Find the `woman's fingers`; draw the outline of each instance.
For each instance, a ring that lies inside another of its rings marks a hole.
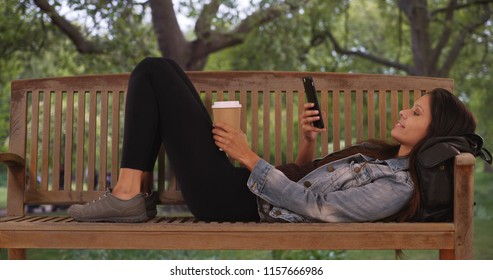
[[[213,134],[218,136],[222,138],[231,138],[233,134],[237,133],[236,129],[234,129],[231,125],[224,123],[219,122],[214,124],[213,133]]]
[[[321,113],[317,110],[311,110],[311,108],[315,105],[312,103],[308,103],[304,104],[304,111],[300,114],[299,119],[300,123],[301,123],[303,128],[309,131],[314,131],[319,132],[324,131],[324,129],[320,129],[313,127],[312,123],[320,119],[319,113]],[[326,115],[323,113],[322,111],[322,115]]]
[[[215,123],[212,131],[214,140],[217,146],[222,150],[228,154],[231,159],[238,160],[242,164],[251,170],[258,157],[250,148],[245,133],[227,124],[223,123]]]
[[[213,139],[215,140],[216,144],[222,148],[225,148],[222,146],[229,146],[234,142],[235,142],[239,139],[243,138],[243,132],[234,128],[234,127],[228,124],[219,122],[214,124],[214,127],[212,131],[213,135]]]

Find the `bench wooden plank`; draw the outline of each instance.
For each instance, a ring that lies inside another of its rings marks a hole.
[[[25,163],[25,162],[24,158],[16,154],[10,153],[1,153],[0,156],[0,162],[7,164],[7,166],[12,167],[24,167]]]
[[[295,134],[294,130],[295,126],[294,122],[295,118],[294,109],[294,92],[287,92],[286,95],[286,134],[282,136],[286,138],[286,162],[292,162],[295,160],[294,157],[295,152],[294,152]]]
[[[473,259],[473,254],[474,224],[474,187],[473,176],[467,174],[473,174],[474,170],[474,164],[475,158],[470,154],[462,154],[456,158],[455,162],[454,177],[455,185],[454,200],[455,204],[454,211],[454,223],[456,227],[455,251],[456,257],[463,259]],[[460,201],[462,203],[456,203]]]
[[[136,226],[132,224],[86,223],[78,223],[67,217],[22,217],[15,219],[10,219],[0,222],[0,246],[15,248],[85,248],[164,249],[394,249],[398,246],[403,249],[452,249],[454,245],[454,225],[450,223],[359,223],[355,224],[335,223],[285,224],[269,223],[210,223],[197,221],[192,218],[159,218]],[[111,241],[103,239],[99,242],[91,237],[95,232],[107,236],[112,236]],[[65,232],[69,233],[72,237],[67,239]],[[61,234],[58,239],[54,233]],[[37,237],[32,239],[33,234]]]
[[[108,112],[109,114],[108,107],[108,91],[101,91],[101,109],[100,116],[101,114],[100,120],[101,118],[100,125],[100,142],[101,144],[99,148],[100,150],[99,166],[100,170],[99,181],[98,186],[99,184],[99,190],[103,190],[106,186],[106,179],[108,158],[107,157],[108,149],[107,144],[108,146]]]
[[[271,120],[270,114],[271,110],[270,109],[270,105],[271,101],[270,96],[267,92],[263,92],[263,106],[262,104],[263,112],[263,131],[262,135],[263,139],[263,159],[269,162],[271,161],[270,158],[270,150],[271,146],[270,139],[270,130],[271,124],[270,120]]]
[[[48,190],[49,168],[48,164],[46,164],[49,160],[50,155],[53,151],[50,151],[50,135],[51,113],[51,95],[49,91],[44,91],[42,94],[43,101],[42,102],[43,107],[42,118],[42,137],[41,142],[42,140],[41,163],[41,175],[40,190]]]
[[[72,168],[73,142],[73,137],[74,105],[74,92],[67,92],[66,100],[66,107],[65,144],[64,170],[64,187],[67,192],[71,189],[72,183]]]
[[[7,201],[7,215],[15,216],[24,214],[24,198],[23,196],[26,185],[26,176],[27,172],[25,168],[27,163],[26,154],[27,122],[27,116],[26,112],[28,105],[28,97],[25,89],[12,87],[12,91],[10,107],[11,112],[9,142],[9,153],[16,156],[18,160],[22,160],[22,164],[14,166],[8,164],[9,167],[7,171],[8,184]]]
[[[63,186],[63,178],[60,178],[62,173],[61,157],[61,153],[62,145],[61,141],[62,137],[62,103],[62,94],[58,91],[54,91],[55,99],[54,109],[53,138],[53,144],[52,148],[53,160],[52,183],[54,190],[61,190],[61,186]]]
[[[147,222],[139,223],[137,228],[135,224],[119,223],[80,223],[67,216],[48,216],[49,220],[43,220],[47,216],[21,216],[19,217],[9,217],[0,219],[0,229],[5,230],[9,230],[13,228],[25,231],[33,230],[36,231],[48,231],[55,230],[59,231],[70,230],[76,227],[83,226],[81,231],[102,231],[106,230],[139,231],[163,231],[163,226],[169,226],[166,231],[181,231],[185,230],[193,232],[214,232],[223,230],[232,231],[264,231],[281,232],[288,231],[311,232],[394,232],[402,231],[403,232],[411,231],[416,232],[452,232],[456,229],[453,223],[305,223],[301,224],[283,223],[237,222],[206,222],[197,220],[192,217],[158,217]],[[192,226],[186,224],[192,222]]]
[[[245,232],[223,231],[203,233],[192,233],[188,231],[136,232],[129,231],[125,232],[112,231],[96,232],[80,231],[80,226],[77,230],[73,230],[68,233],[57,231],[44,231],[35,232],[36,238],[31,237],[32,232],[17,232],[1,231],[0,236],[2,240],[0,246],[14,248],[42,248],[65,249],[147,249],[164,250],[168,249],[205,250],[272,250],[285,249],[294,250],[298,249],[311,250],[369,250],[376,249],[391,250],[397,247],[401,249],[453,249],[453,232],[447,233],[391,232],[387,233],[373,232],[338,232],[332,233],[302,232],[285,232],[281,233],[265,232]],[[95,238],[95,233],[106,236],[111,236],[111,238]]]
[[[36,172],[38,165],[38,157],[35,155],[38,155],[38,146],[39,140],[38,142],[39,128],[39,94],[33,92],[32,97],[32,108],[31,131],[31,137],[30,146],[31,148],[30,153],[31,157],[30,158],[30,162],[29,167],[31,168],[27,171],[29,174],[29,189],[33,190],[37,190],[37,176]]]

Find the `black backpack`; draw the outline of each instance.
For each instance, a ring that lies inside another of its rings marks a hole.
[[[416,221],[427,222],[445,222],[453,220],[454,175],[454,157],[462,152],[467,152],[480,157],[491,165],[492,161],[491,153],[483,147],[483,139],[478,134],[466,134],[461,136],[441,137],[433,137],[428,139],[423,145],[418,152],[415,166],[420,188],[420,207],[419,212],[416,217]]]

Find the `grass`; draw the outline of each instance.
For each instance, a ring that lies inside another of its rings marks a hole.
[[[475,200],[476,204],[475,209],[475,226],[474,238],[475,259],[484,259],[493,260],[493,174],[475,173]]]
[[[5,170],[2,168],[0,168],[0,209],[5,209],[6,207],[7,188],[7,181],[6,170]]]
[[[27,254],[29,259],[57,260],[62,259],[172,259],[176,260],[183,259],[276,259],[337,259],[360,260],[376,260],[395,259],[395,253],[391,250],[363,250],[341,251],[271,251],[267,250],[243,251],[214,250],[206,251],[196,251],[170,250],[166,251],[150,250],[59,250],[29,249]],[[493,174],[487,174],[476,171],[475,178],[475,224],[474,241],[475,259],[482,260],[493,260]],[[438,251],[420,250],[405,250],[405,259],[438,259]],[[0,207],[5,207],[6,193],[5,174],[0,174]],[[6,249],[0,249],[0,259],[6,259]]]
[[[7,188],[5,187],[0,187],[0,209],[5,209],[6,207],[6,199],[5,199],[7,196]]]

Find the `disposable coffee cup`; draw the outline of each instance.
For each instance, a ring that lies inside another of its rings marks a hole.
[[[241,130],[240,126],[241,114],[241,104],[237,101],[216,101],[212,106],[214,122],[221,122],[226,123],[232,126],[238,130]],[[221,152],[223,150],[220,148]]]
[[[241,109],[242,105],[237,101],[216,101],[212,106],[214,122],[221,122],[226,123],[232,126],[238,130],[241,130],[240,126],[241,114]]]

